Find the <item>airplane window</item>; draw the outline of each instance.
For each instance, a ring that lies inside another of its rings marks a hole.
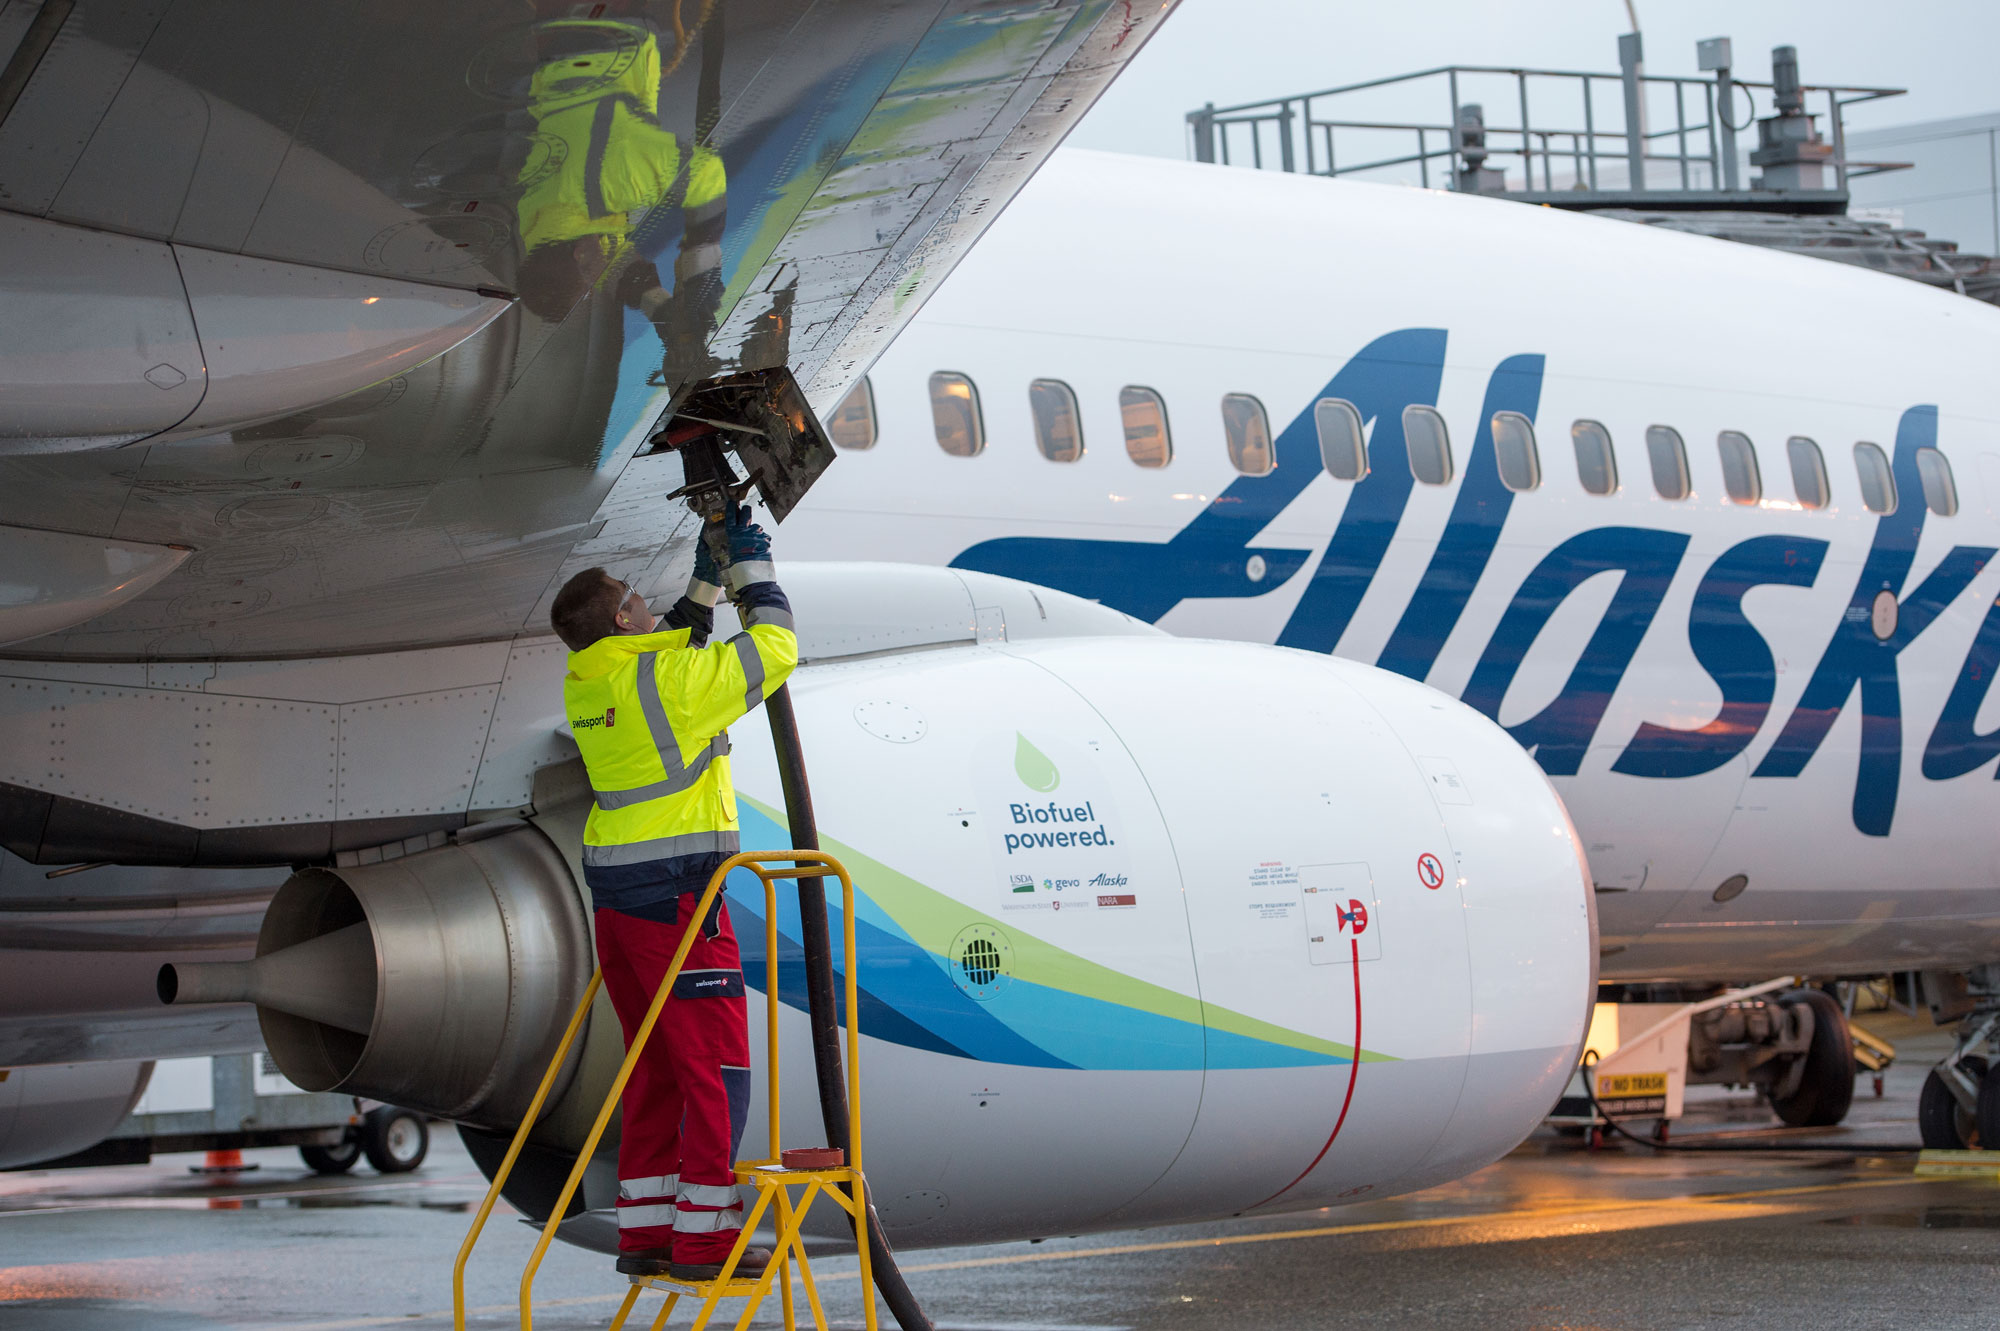
[[[1670,427],[1655,425],[1646,430],[1646,444],[1654,486],[1660,497],[1672,500],[1686,499],[1691,491],[1688,467],[1684,445],[1678,432]]]
[[[1031,382],[1029,393],[1037,446],[1045,457],[1055,462],[1075,462],[1085,453],[1074,390],[1060,380],[1039,379]]]
[[[1315,403],[1314,418],[1323,464],[1329,474],[1342,481],[1357,481],[1366,476],[1369,468],[1362,418],[1353,403],[1341,399],[1325,398]]]
[[[1442,485],[1450,481],[1453,471],[1447,428],[1443,417],[1432,407],[1414,404],[1405,407],[1402,415],[1409,464],[1414,477],[1423,484]]]
[[[863,450],[873,447],[878,440],[872,386],[865,375],[836,408],[826,423],[829,437],[837,447],[850,450]]]
[[[972,457],[982,452],[986,442],[977,390],[968,376],[952,372],[936,372],[929,377],[929,392],[936,436],[939,445],[947,454],[958,457]]]
[[[1735,431],[1721,431],[1718,436],[1718,449],[1722,466],[1725,491],[1732,502],[1744,505],[1756,505],[1762,498],[1761,476],[1752,442],[1745,434]]]
[[[1253,396],[1242,394],[1227,394],[1221,401],[1229,457],[1236,469],[1246,475],[1261,476],[1269,474],[1275,467],[1275,456],[1265,411],[1260,401]]]
[[[1523,414],[1502,411],[1493,415],[1492,424],[1497,466],[1503,485],[1516,493],[1537,489],[1541,478],[1538,451],[1532,424]]]
[[[1149,468],[1163,468],[1171,461],[1172,449],[1164,401],[1158,393],[1148,388],[1129,386],[1122,389],[1119,397],[1126,451],[1136,465]]]
[[[1615,493],[1618,487],[1617,467],[1609,430],[1599,422],[1580,419],[1573,423],[1572,436],[1580,482],[1587,493],[1602,496]]]
[[[1830,501],[1830,486],[1821,451],[1812,439],[1795,435],[1787,441],[1787,449],[1797,500],[1804,507],[1810,509],[1825,508]]]
[[[1864,503],[1870,511],[1880,514],[1893,513],[1897,507],[1898,499],[1892,468],[1884,452],[1878,445],[1866,441],[1855,444],[1854,455]]]
[[[1917,450],[1916,460],[1926,503],[1932,513],[1944,517],[1954,516],[1958,509],[1958,499],[1955,484],[1949,462],[1939,450],[1931,447],[1922,447]]]

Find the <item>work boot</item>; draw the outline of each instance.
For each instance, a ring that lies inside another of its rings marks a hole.
[[[643,1276],[662,1276],[668,1274],[671,1264],[670,1248],[661,1247],[657,1248],[621,1251],[616,1263],[616,1269],[620,1274]]]
[[[720,1277],[725,1261],[709,1263],[687,1263],[675,1261],[669,1265],[669,1274],[673,1279],[694,1282],[711,1281]],[[745,1249],[739,1258],[732,1273],[732,1279],[754,1279],[761,1275],[771,1260],[771,1252],[767,1249],[753,1246]]]

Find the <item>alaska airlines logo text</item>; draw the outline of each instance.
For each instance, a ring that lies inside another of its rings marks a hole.
[[[1305,585],[1275,643],[1319,652],[1335,652],[1392,546],[1414,486],[1401,422],[1404,407],[1436,405],[1444,367],[1446,332],[1409,328],[1384,335],[1360,350],[1315,397],[1350,401],[1373,427],[1367,476],[1352,485],[1333,534],[1315,565],[1312,550],[1251,546],[1324,469],[1307,463],[1238,478],[1168,541],[1018,537],[986,541],[964,550],[951,564],[1051,586],[1156,622],[1184,600],[1264,596],[1303,575]],[[1865,561],[1805,688],[1751,778],[1799,777],[1845,708],[1859,705],[1861,739],[1851,812],[1856,829],[1869,836],[1889,835],[1904,760],[1898,656],[1963,594],[1996,553],[1991,547],[1955,546],[1920,580],[1911,570],[1928,513],[1918,455],[1937,444],[1938,407],[1908,407],[1897,428],[1891,471],[1902,504],[1877,518]],[[1494,720],[1532,645],[1572,593],[1604,572],[1618,575],[1615,592],[1554,699],[1508,729],[1550,775],[1575,775],[1680,566],[1691,538],[1680,532],[1615,525],[1586,530],[1559,541],[1522,580],[1477,658],[1461,699]],[[1756,587],[1812,588],[1828,561],[1829,542],[1800,535],[1761,535],[1739,542],[1714,558],[1695,589],[1686,627],[1687,643],[1723,700],[1717,717],[1698,728],[1645,721],[1611,766],[1616,773],[1650,779],[1686,779],[1725,767],[1766,731],[1776,692],[1777,666],[1770,644],[1742,608]],[[1447,525],[1375,664],[1417,680],[1426,679],[1484,576],[1515,496],[1499,479],[1491,422],[1498,411],[1536,417],[1545,358],[1518,354],[1493,370]],[[1972,771],[2000,755],[2000,729],[1981,733],[1974,722],[2000,664],[2000,609],[1989,606],[1921,757],[1924,778],[1943,781]],[[1281,456],[1311,459],[1319,453],[1313,409],[1308,405],[1273,442]]]

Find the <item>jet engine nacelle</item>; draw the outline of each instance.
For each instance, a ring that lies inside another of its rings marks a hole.
[[[1250,645],[1132,636],[1051,640],[825,665],[795,675],[794,697],[824,842],[857,876],[863,1004],[866,1153],[882,1217],[897,1241],[930,1245],[1333,1204],[1433,1185],[1480,1167],[1518,1144],[1551,1108],[1576,1060],[1595,988],[1590,879],[1563,805],[1529,755],[1491,720],[1421,683],[1328,656]],[[746,844],[784,844],[777,772],[766,745],[739,734],[734,766]],[[787,1140],[817,1139],[803,1030],[787,1046]],[[751,984],[761,985],[761,889],[746,881],[730,895]]]
[[[308,1091],[343,1091],[469,1123],[513,1127],[524,1112],[594,964],[572,873],[546,836],[525,824],[509,821],[478,825],[441,848],[373,864],[307,868],[293,874],[274,896],[260,930],[256,959],[246,963],[168,964],[158,972],[159,995],[167,1003],[255,1002],[267,1049],[289,1079]]]
[[[1588,1024],[1595,952],[1590,883],[1564,808],[1532,760],[1500,727],[1445,695],[1387,672],[1292,650],[1137,635],[945,646],[801,668],[792,687],[824,841],[857,880],[866,1158],[882,1218],[897,1243],[937,1245],[1332,1204],[1437,1184],[1488,1163],[1527,1135],[1561,1092]],[[373,867],[303,870],[280,891],[250,966],[173,970],[180,998],[255,999],[278,1064],[303,1087],[346,1089],[495,1127],[518,1119],[588,971],[588,939],[574,881],[545,835],[575,838],[577,819],[537,803],[536,828],[515,828]],[[779,894],[785,1141],[820,1141],[789,888]],[[777,768],[759,718],[738,725],[732,761],[746,849],[788,846]],[[552,1159],[573,1151],[614,1064],[588,1053],[535,1144]],[[747,873],[728,890],[749,984],[760,1078],[765,897]],[[509,1198],[532,1214],[561,1176],[544,1162]],[[615,1171],[586,1176],[585,1205],[610,1206]],[[746,1142],[763,1140],[759,1092]]]

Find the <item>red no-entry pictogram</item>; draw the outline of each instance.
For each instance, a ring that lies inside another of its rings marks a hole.
[[[1438,857],[1430,853],[1424,853],[1418,859],[1417,866],[1419,877],[1425,887],[1431,890],[1438,890],[1442,885],[1444,878],[1443,867]]]

